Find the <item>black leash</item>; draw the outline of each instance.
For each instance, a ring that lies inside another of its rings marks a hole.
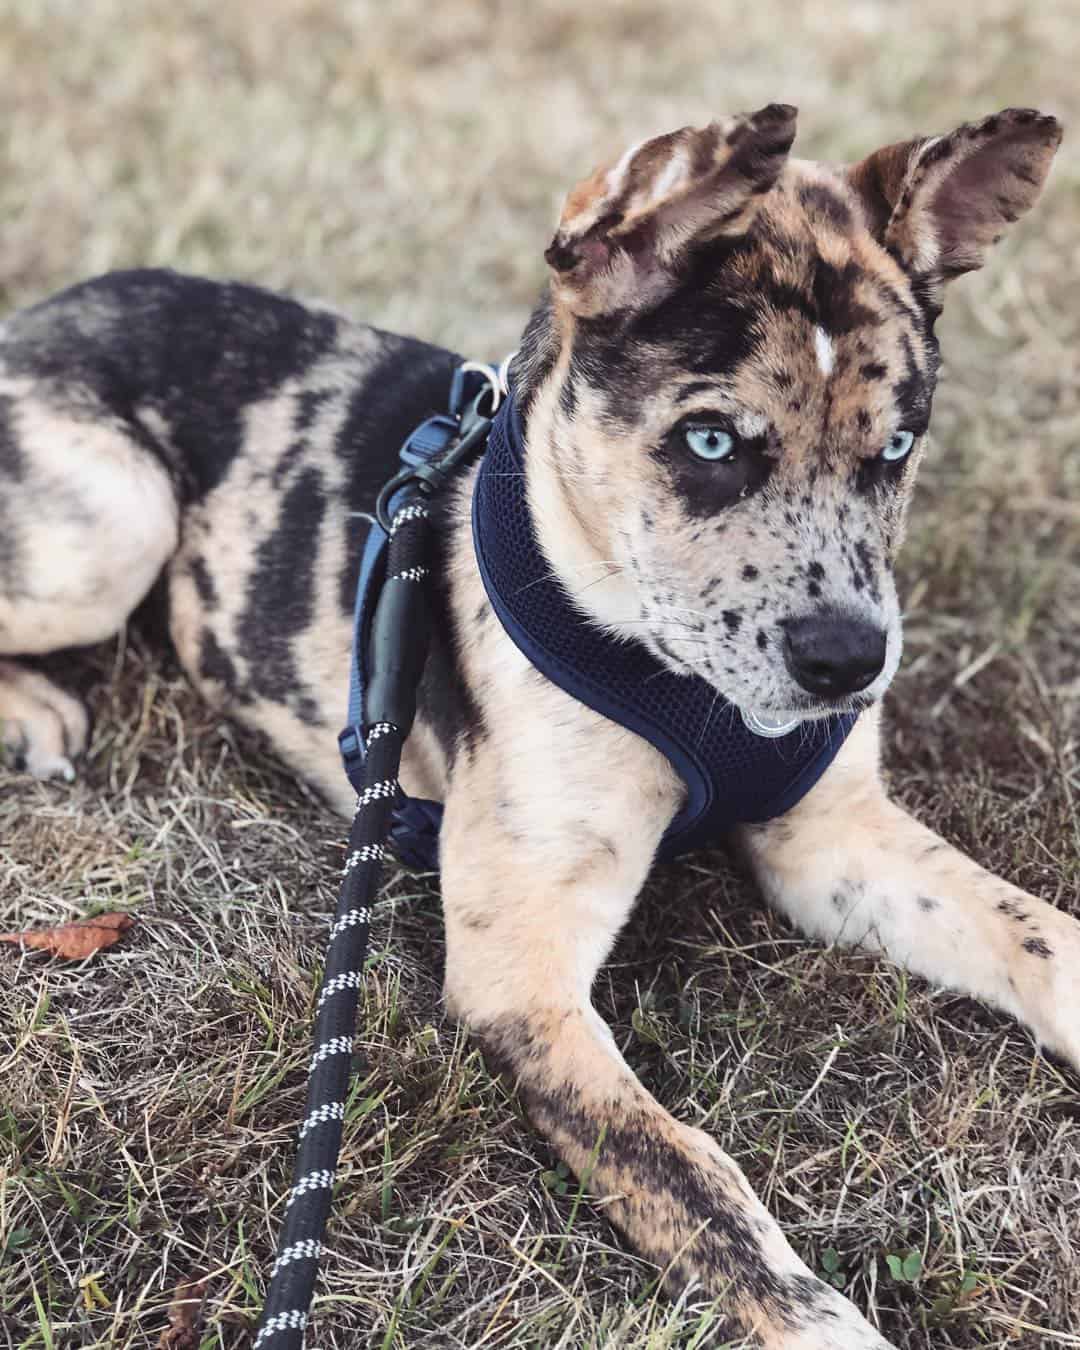
[[[442,486],[453,471],[481,448],[490,420],[480,412],[483,393],[454,421],[438,452],[415,464],[402,452],[405,467],[382,489],[377,518],[389,534],[386,574],[375,608],[368,647],[369,681],[364,696],[364,743],[363,769],[316,1014],[305,1116],[300,1131],[294,1178],[253,1350],[301,1350],[313,1295],[342,1138],[357,1009],[368,942],[371,908],[379,885],[395,801],[402,750],[416,712],[416,691],[427,655],[429,618],[424,582],[429,570],[429,523],[425,497]]]

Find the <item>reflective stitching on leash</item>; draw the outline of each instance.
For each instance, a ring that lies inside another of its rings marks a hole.
[[[264,1324],[254,1342],[253,1350],[257,1350],[263,1342],[279,1332],[287,1330],[303,1330],[307,1324],[307,1313],[296,1310],[292,1310],[274,1315]]]
[[[353,909],[347,912],[335,922],[330,931],[329,940],[332,941],[348,928],[361,924],[366,924],[370,921],[371,913],[370,908],[364,907],[363,908]]]
[[[411,504],[398,511],[394,516],[390,537],[392,538],[403,525],[409,521],[426,518],[428,514],[427,508],[420,504]]]
[[[287,1209],[299,1198],[310,1191],[328,1189],[333,1185],[334,1174],[331,1170],[320,1169],[307,1174],[299,1179],[295,1184],[286,1203]]]
[[[353,1037],[339,1036],[331,1039],[321,1044],[312,1056],[309,1067],[309,1072],[325,1059],[333,1055],[344,1054],[351,1055],[353,1047]]]
[[[340,1102],[324,1104],[311,1112],[302,1125],[299,1132],[299,1138],[303,1139],[310,1131],[320,1125],[334,1120],[343,1121],[345,1112],[344,1103]]]
[[[304,1239],[283,1250],[274,1263],[271,1272],[271,1279],[284,1266],[298,1260],[310,1259],[317,1260],[321,1253],[322,1247],[320,1242],[310,1239]]]
[[[386,847],[379,844],[366,844],[355,850],[348,855],[342,870],[345,875],[362,862],[383,861],[386,855]]]
[[[383,799],[391,799],[396,796],[398,789],[397,779],[392,780],[383,780],[367,787],[363,791],[358,797],[357,802],[358,809],[376,800]]]
[[[359,971],[349,971],[334,977],[324,985],[319,997],[317,1005],[317,1010],[321,1009],[329,997],[345,989],[360,989],[363,978],[363,973]]]

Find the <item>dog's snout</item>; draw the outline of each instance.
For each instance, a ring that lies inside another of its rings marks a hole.
[[[823,612],[791,621],[786,625],[785,660],[790,673],[802,688],[815,695],[836,697],[861,691],[871,684],[884,666],[887,648],[886,633],[870,623],[833,612]]]

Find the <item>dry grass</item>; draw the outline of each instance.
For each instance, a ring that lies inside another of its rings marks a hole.
[[[897,794],[955,842],[1019,883],[1075,912],[1080,882],[1080,622],[1080,100],[1074,75],[1080,22],[1073,0],[828,5],[785,2],[435,4],[284,0],[238,3],[0,0],[0,300],[15,305],[109,265],[160,262],[327,295],[371,319],[490,356],[511,345],[542,279],[541,255],[560,193],[599,157],[644,133],[780,97],[801,104],[805,153],[840,157],[1020,101],[1052,107],[1073,124],[1048,199],[981,278],[959,283],[944,330],[949,364],[905,566],[909,655],[890,701],[895,732],[888,764]],[[208,1272],[201,1347],[245,1346],[277,1222],[302,1095],[307,1025],[343,827],[249,741],[202,709],[167,662],[133,641],[57,662],[69,684],[91,688],[97,731],[79,784],[46,788],[0,773],[0,928],[118,908],[139,914],[134,936],[83,969],[0,951],[0,1345],[153,1347],[177,1284]],[[833,1248],[846,1288],[900,1347],[1080,1346],[1080,1085],[1005,1019],[866,958],[823,951],[793,936],[718,855],[659,871],[596,994],[631,1062],[673,1112],[708,1126],[737,1157],[812,1265]],[[350,1105],[343,1179],[317,1315],[320,1346],[658,1347],[711,1345],[709,1306],[673,1306],[655,1295],[652,1270],[622,1250],[598,1212],[561,1191],[512,1100],[439,1011],[441,928],[435,890],[402,874],[385,890],[363,1016],[364,1071]],[[885,1255],[921,1252],[917,1281],[894,1280]]]

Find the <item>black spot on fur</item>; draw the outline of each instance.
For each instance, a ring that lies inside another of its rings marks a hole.
[[[850,208],[839,196],[823,184],[809,184],[802,187],[799,192],[799,200],[809,213],[824,217],[837,227],[844,229],[850,225],[852,218]]]
[[[758,569],[753,564],[746,564],[743,568],[741,573],[743,580],[752,581],[758,577],[759,573]]]
[[[1052,957],[1053,952],[1049,945],[1040,936],[1026,938],[1021,945],[1024,951],[1043,959],[1048,959]]]
[[[759,649],[763,651],[766,650],[769,644],[769,639],[765,630],[759,630],[756,636],[756,644]]]
[[[875,602],[880,600],[880,590],[872,557],[868,546],[864,539],[858,539],[854,545],[854,552],[858,562],[859,573]]]
[[[917,905],[920,910],[927,913],[932,912],[940,907],[940,901],[932,897],[921,895],[917,897]]]
[[[862,269],[852,261],[839,268],[818,257],[815,265],[812,287],[817,321],[828,333],[836,335],[845,334],[860,326],[875,324],[878,316],[864,304],[855,298],[855,286],[863,277]]]
[[[865,379],[871,381],[878,381],[884,378],[887,374],[887,367],[883,364],[879,362],[868,362],[861,365],[859,373]]]
[[[0,474],[11,483],[18,483],[24,478],[26,468],[25,457],[20,447],[14,426],[14,412],[15,400],[10,396],[0,396]]]
[[[271,484],[276,489],[280,489],[293,469],[302,459],[308,448],[307,441],[302,437],[298,437],[288,446],[280,457],[271,474]]]
[[[452,498],[445,495],[435,499],[430,516],[431,542],[431,576],[428,587],[428,598],[431,609],[431,637],[428,656],[417,694],[419,716],[430,725],[451,767],[461,751],[468,757],[487,734],[487,726],[479,699],[464,678],[461,655],[465,635],[461,630],[450,602],[449,574],[445,562],[445,543],[451,532],[463,526]],[[486,624],[492,613],[488,600],[482,598],[473,618],[475,625]]]
[[[723,610],[721,616],[722,620],[729,633],[733,634],[737,633],[742,623],[742,613],[738,610]]]
[[[293,421],[294,431],[299,434],[308,431],[311,427],[320,409],[334,396],[337,391],[330,389],[309,389],[298,393],[296,411]]]
[[[237,624],[237,638],[248,661],[252,687],[260,694],[294,708],[305,692],[295,656],[300,654],[293,642],[313,623],[315,608],[315,566],[320,528],[327,508],[321,472],[313,467],[305,470],[281,499],[277,526],[255,551],[255,566],[248,583],[245,609]]]
[[[115,272],[78,285],[9,319],[5,360],[9,370],[67,386],[80,386],[153,452],[163,455],[191,500],[205,494],[224,478],[241,445],[249,405],[274,393],[285,379],[299,377],[334,345],[342,321],[332,314],[312,310],[290,299],[250,286],[185,276],[163,269]],[[166,447],[148,434],[139,414],[151,409],[169,428]]]
[[[199,598],[205,610],[212,613],[218,606],[219,601],[216,589],[205,560],[202,556],[194,556],[189,563],[189,570]]]
[[[575,381],[571,372],[563,382],[559,390],[559,408],[567,419],[573,420],[576,414],[578,401]]]
[[[996,907],[998,911],[1004,914],[1012,920],[1020,924],[1027,922],[1029,915],[1022,907],[1021,903],[1010,898],[1004,898],[998,902]]]
[[[205,679],[214,681],[222,685],[226,691],[235,696],[239,691],[238,680],[236,668],[231,658],[219,644],[213,632],[208,628],[203,630],[200,642],[199,661],[199,673]]]
[[[893,396],[904,420],[904,425],[916,435],[923,434],[929,421],[931,396],[931,389],[927,379],[919,369],[912,342],[906,333],[901,333],[901,341],[905,359],[906,375],[893,385]],[[931,368],[931,375],[936,368],[935,362]]]

